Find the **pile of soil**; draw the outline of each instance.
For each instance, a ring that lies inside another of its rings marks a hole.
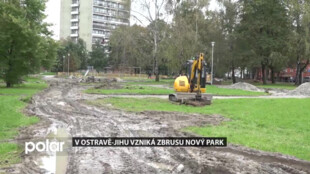
[[[102,78],[91,76],[87,77],[86,79],[82,79],[82,82],[91,83],[98,83],[100,82],[109,83],[115,82],[119,82],[123,81],[119,78]]]
[[[87,83],[101,83],[93,88],[98,89],[120,89],[123,87],[118,83],[116,82],[120,82],[121,79],[117,78],[99,78],[92,76],[88,77],[87,78],[85,81]]]
[[[238,89],[250,91],[260,92],[264,92],[264,90],[260,89],[257,87],[251,84],[243,82],[239,82],[225,87],[225,88],[234,89]]]
[[[120,89],[123,87],[119,84],[114,82],[108,83],[110,82],[105,82],[107,83],[103,83],[99,85],[94,87],[96,89]]]
[[[193,106],[202,107],[207,105],[211,105],[211,100],[208,100],[204,99],[200,100],[190,99],[192,100],[188,100],[184,101],[185,106],[186,105],[189,105]]]
[[[288,95],[292,95],[305,96],[310,96],[310,82],[306,82],[308,83],[304,83],[300,85],[300,86],[293,90],[289,92],[288,91]]]

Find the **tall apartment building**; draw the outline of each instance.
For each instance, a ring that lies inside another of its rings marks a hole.
[[[87,49],[91,51],[92,44],[98,41],[103,44],[105,44],[109,41],[109,37],[111,33],[111,31],[120,25],[130,25],[130,0],[61,0],[61,8],[60,31],[60,39],[65,39],[69,37],[74,40],[76,40],[79,38],[83,39],[86,43]]]

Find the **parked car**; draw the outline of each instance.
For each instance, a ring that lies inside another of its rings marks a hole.
[[[308,82],[310,82],[310,76],[306,77],[303,78],[303,83]]]

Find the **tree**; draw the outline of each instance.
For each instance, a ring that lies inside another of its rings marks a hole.
[[[202,52],[207,53],[205,52],[211,53],[210,42],[214,41],[217,30],[212,29],[217,25],[213,23],[213,19],[207,18],[208,14],[203,14],[203,9],[206,8],[207,1],[181,1],[172,3],[173,7],[169,8],[173,15],[173,19],[169,29],[167,33],[168,37],[161,43],[160,50],[160,54],[164,54],[164,57],[166,57],[169,70],[174,73],[184,73],[184,70],[186,61],[197,55]],[[209,55],[206,55],[205,58],[207,59]]]
[[[39,50],[37,54],[41,54],[40,57],[42,58],[41,61],[41,66],[48,70],[52,70],[50,69],[55,65],[57,56],[57,51],[59,47],[59,45],[56,41],[49,37],[42,37],[42,39],[39,46]]]
[[[99,42],[96,42],[96,43],[92,45],[92,52],[90,52],[90,56],[89,65],[93,66],[97,71],[102,70],[108,65],[108,55],[105,50],[109,49],[108,48],[104,46]]]
[[[123,66],[128,66],[141,67],[148,72],[149,72],[151,68],[150,66],[153,62],[152,57],[152,45],[148,30],[146,28],[135,25],[133,26],[121,26],[112,32],[110,39],[111,53],[109,62],[115,67],[119,68]]]
[[[6,82],[6,86],[10,87],[20,82],[21,77],[30,73],[34,73],[42,66],[50,67],[53,59],[54,43],[48,38],[50,34],[47,29],[47,24],[43,23],[45,5],[45,1],[39,0],[26,0],[22,1],[18,0],[12,0],[8,1],[0,1],[0,63],[1,77]],[[49,55],[41,53],[46,51],[52,53]]]
[[[61,40],[59,43],[58,56],[57,63],[54,68],[55,70],[60,71],[68,71],[68,61],[69,63],[69,71],[73,72],[79,69],[86,69],[88,60],[88,53],[86,47],[85,41],[81,40],[83,39],[78,39],[77,41],[73,41],[70,37],[65,40]]]
[[[227,40],[225,35],[223,31],[223,15],[221,12],[213,11],[206,11],[205,17],[206,16],[207,16],[204,20],[204,21],[200,28],[202,28],[199,32],[199,36],[201,40],[201,44],[205,46],[207,63],[211,66],[211,57],[212,49],[211,42],[215,42],[214,53],[214,62],[213,60],[214,65],[213,68],[214,76],[220,77],[224,77],[227,72],[231,71],[231,67],[229,62],[230,55],[228,54],[227,45]]]
[[[271,73],[271,79],[272,83],[275,83],[275,73],[280,73],[280,71],[284,68],[282,67],[287,67],[288,57],[281,53],[277,52],[272,52],[269,58],[270,58],[269,69],[270,67]]]
[[[159,81],[159,71],[158,66],[159,68],[158,59],[158,51],[160,43],[160,41],[163,41],[163,39],[160,39],[159,36],[162,35],[160,29],[158,25],[158,22],[162,21],[163,15],[165,8],[172,1],[158,0],[143,0],[141,3],[141,7],[147,12],[147,16],[139,12],[134,11],[132,12],[137,13],[149,22],[150,24],[148,27],[152,37],[152,44],[153,46],[152,55],[154,66],[154,73],[156,77],[155,81]]]
[[[232,79],[233,83],[236,83],[235,73],[235,69],[239,66],[237,60],[240,55],[240,49],[237,49],[239,39],[237,34],[236,33],[237,22],[238,16],[238,3],[234,3],[230,0],[223,0],[224,8],[225,6],[225,11],[222,11],[222,28],[226,43],[227,48],[225,50],[229,51],[228,52],[227,56],[229,65],[231,69],[232,75]]]
[[[289,49],[290,51],[290,55],[294,60],[296,64],[296,69],[297,69],[296,73],[295,82],[296,85],[300,85],[302,82],[302,73],[305,69],[309,63],[310,59],[310,33],[309,29],[310,21],[310,2],[306,0],[290,0],[292,1],[287,1],[287,7],[289,12],[291,27],[293,31],[292,33],[289,41],[290,45]]]
[[[280,0],[271,0],[267,1],[263,0],[256,0],[254,1],[242,1],[242,10],[240,26],[239,30],[243,38],[245,38],[248,44],[255,54],[254,58],[258,59],[261,65],[263,78],[263,83],[266,84],[266,73],[267,67],[271,65],[271,55],[273,52],[282,53],[288,47],[286,45],[289,33],[288,17],[284,2]]]
[[[88,52],[87,50],[85,41],[79,38],[77,41],[76,46],[76,53],[81,63],[80,64],[79,70],[80,69],[87,69],[88,61],[89,55],[88,57]]]
[[[151,51],[153,67],[153,72],[156,76],[156,80],[159,80],[159,74],[163,71],[165,75],[167,72],[167,60],[168,62],[166,55],[164,55],[164,51],[166,50],[165,40],[166,42],[168,38],[168,36],[171,36],[170,31],[170,26],[163,20],[159,19],[158,21],[154,21],[147,26],[148,32],[148,39],[149,43],[153,45],[153,50]],[[154,53],[154,41],[155,43],[154,36],[154,31],[151,31],[155,28],[156,28],[158,32],[156,35],[157,48],[156,49],[156,57],[153,56],[155,56]]]

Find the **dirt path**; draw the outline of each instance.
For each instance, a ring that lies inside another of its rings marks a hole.
[[[310,162],[302,161],[286,156],[272,153],[268,153],[232,145],[230,145],[226,148],[164,147],[127,147],[91,148],[68,148],[68,157],[66,161],[56,161],[66,168],[66,173],[79,173],[83,174],[100,173],[184,173],[188,174],[193,173],[281,173],[310,173]],[[220,116],[208,116],[195,114],[187,115],[176,113],[157,112],[129,113],[118,110],[112,110],[85,105],[80,99],[95,99],[101,95],[88,95],[81,92],[85,87],[77,85],[73,80],[67,81],[51,79],[50,83],[52,83],[50,88],[35,96],[32,103],[28,108],[29,113],[37,115],[41,118],[41,122],[22,131],[21,137],[25,138],[27,137],[36,138],[48,136],[52,129],[61,130],[66,130],[69,136],[105,137],[106,136],[137,137],[146,137],[151,136],[155,137],[168,136],[190,136],[178,130],[187,126],[213,124],[218,124],[226,119]],[[40,163],[38,160],[42,159],[42,155],[35,154],[24,157],[23,163],[18,165],[13,169],[6,171],[12,173],[48,173],[46,165]],[[53,158],[49,164],[56,162]],[[52,170],[60,166],[56,166]]]

